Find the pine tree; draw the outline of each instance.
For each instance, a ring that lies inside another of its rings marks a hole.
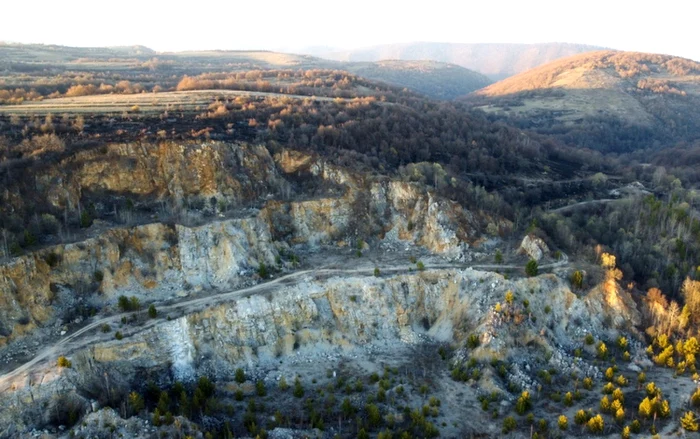
[[[140,394],[132,390],[128,397],[128,401],[130,409],[132,414],[137,414],[144,409],[145,405],[144,401]]]

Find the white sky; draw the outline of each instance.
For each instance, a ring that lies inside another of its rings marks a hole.
[[[696,24],[700,5],[696,6],[694,0],[668,0],[661,2],[621,0],[590,0],[579,2],[540,0],[482,0],[478,2],[435,0],[420,2],[385,0],[269,0],[187,1],[121,0],[108,2],[97,0],[50,0],[28,1],[0,0],[0,41],[81,46],[144,45],[159,51],[206,49],[296,49],[311,46],[353,48],[389,43],[423,41],[469,43],[491,42],[510,43],[563,42],[590,44],[619,49],[672,54],[700,60],[700,47]]]

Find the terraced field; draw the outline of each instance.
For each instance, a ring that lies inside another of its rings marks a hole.
[[[292,99],[312,99],[318,101],[331,101],[337,98],[297,95],[275,93],[228,90],[195,90],[157,93],[146,93],[127,95],[99,95],[57,98],[34,102],[28,102],[18,105],[0,106],[0,114],[18,114],[22,115],[55,113],[112,114],[121,114],[125,112],[158,113],[168,110],[189,111],[196,111],[204,108],[215,100],[222,98],[228,99],[239,96],[270,97],[284,97]]]

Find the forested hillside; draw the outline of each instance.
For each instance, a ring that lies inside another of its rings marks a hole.
[[[700,138],[700,120],[696,110],[700,104],[700,64],[694,61],[671,56],[626,52],[601,51],[563,59],[523,73],[487,87],[466,98],[469,105],[484,111],[493,118],[505,120],[518,127],[555,137],[569,145],[617,153],[649,148],[655,149],[693,142]]]

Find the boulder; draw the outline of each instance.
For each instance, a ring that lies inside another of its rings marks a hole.
[[[528,255],[532,259],[537,261],[541,260],[543,256],[549,253],[549,249],[545,242],[541,239],[535,236],[531,235],[526,235],[522,241],[519,249],[519,253]]]

